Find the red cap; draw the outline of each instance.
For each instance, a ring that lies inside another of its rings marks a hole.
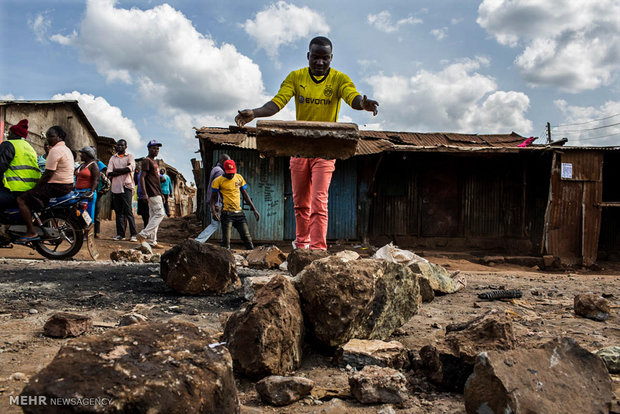
[[[28,134],[28,120],[26,119],[22,119],[19,123],[10,127],[9,130],[17,135],[21,137],[26,138]]]
[[[236,165],[234,161],[232,160],[225,160],[223,166],[225,173],[236,173],[237,171]]]

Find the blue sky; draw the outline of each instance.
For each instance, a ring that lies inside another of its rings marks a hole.
[[[365,0],[266,1],[258,0],[212,1],[0,0],[0,99],[77,99],[99,134],[128,140],[130,152],[145,156],[145,142],[156,137],[164,143],[160,156],[191,180],[190,162],[198,148],[192,127],[232,125],[236,110],[260,105],[273,96],[288,72],[307,65],[306,54],[309,39],[318,34],[330,37],[334,44],[333,67],[350,75],[360,92],[380,102],[377,117],[343,106],[339,121],[357,122],[362,128],[422,132],[508,133],[514,131],[524,136],[537,136],[544,142],[546,122],[551,122],[553,139],[567,137],[572,145],[620,145],[620,117],[620,3],[616,0],[481,0],[393,1],[373,2]],[[294,119],[292,102],[274,118]]]

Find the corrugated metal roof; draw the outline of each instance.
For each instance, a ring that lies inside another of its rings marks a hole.
[[[547,145],[531,145],[526,148],[517,147],[527,138],[513,132],[506,134],[472,134],[435,132],[431,133],[405,132],[361,130],[356,155],[366,155],[392,151],[447,151],[456,152],[461,151],[484,152],[516,152],[529,149],[540,150],[555,148],[563,150],[578,149],[620,150],[620,147],[551,147]],[[215,145],[228,146],[250,149],[256,149],[256,128],[240,128],[233,125],[228,128],[204,127],[196,129],[196,138],[206,140]]]

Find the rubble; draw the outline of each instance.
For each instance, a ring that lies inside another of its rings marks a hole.
[[[492,310],[488,313],[465,323],[447,326],[445,340],[435,345],[426,345],[420,349],[421,367],[422,372],[434,383],[449,391],[462,392],[465,383],[472,372],[476,357],[481,352],[493,350],[504,350],[513,349],[516,343],[513,331],[512,323],[496,311]]]
[[[287,268],[291,275],[295,276],[303,270],[307,266],[315,260],[324,258],[329,256],[329,253],[323,250],[298,249],[294,249],[287,257]]]
[[[407,368],[409,364],[409,360],[407,351],[403,345],[397,341],[392,341],[388,342],[377,340],[368,340],[352,339],[337,350],[334,360],[337,364],[344,367],[348,365],[356,369],[361,369],[365,366],[370,365],[400,369]]]
[[[170,321],[166,323],[143,323],[110,330],[100,335],[73,339],[63,346],[49,365],[35,375],[21,393],[23,397],[45,396],[49,398],[68,399],[77,397],[108,399],[109,405],[97,405],[86,407],[96,412],[132,412],[138,408],[143,412],[185,412],[234,413],[240,411],[230,354],[224,346],[209,346],[215,342],[211,336],[193,324]],[[49,407],[44,405],[29,405],[22,408],[29,413],[49,413]]]
[[[314,386],[314,381],[303,377],[268,376],[256,383],[256,390],[263,401],[271,405],[280,406],[288,405],[303,398],[309,394]]]
[[[612,396],[611,381],[604,364],[600,359],[583,348],[570,338],[557,338],[536,349],[525,349],[483,352],[477,358],[473,373],[465,385],[464,396],[467,413],[527,413],[531,412],[550,413],[566,412],[574,409],[584,413],[600,413],[609,412]]]
[[[76,337],[88,332],[93,328],[93,323],[91,317],[72,313],[61,312],[53,315],[48,319],[44,326],[44,333],[46,336],[58,338]]]
[[[417,313],[421,301],[417,278],[406,266],[381,260],[367,259],[345,262],[336,256],[313,261],[297,277],[296,286],[299,290],[303,314],[312,335],[318,342],[331,347],[339,346],[354,338],[365,339],[386,339],[393,331],[401,326]]]
[[[110,252],[110,259],[115,262],[147,263],[159,263],[161,259],[161,255],[158,253],[145,253],[138,249],[121,249]]]
[[[234,313],[226,322],[222,341],[226,342],[233,359],[235,371],[253,378],[260,378],[270,375],[282,375],[298,368],[301,363],[304,332],[304,322],[301,311],[298,294],[290,280],[282,275],[277,275],[261,289],[260,294],[254,297],[247,307]]]
[[[180,244],[173,247],[164,253],[161,262],[161,277],[171,289],[181,294],[198,295],[223,294],[228,293],[241,287],[241,283],[236,270],[234,257],[231,252],[227,249],[207,243],[203,244],[191,239],[187,239]]]
[[[353,373],[349,378],[349,383],[351,390],[351,394],[360,402],[366,404],[374,404],[383,403],[402,404],[407,398],[407,381],[404,375],[395,369],[383,367],[371,366],[366,366],[359,372]]]
[[[246,258],[249,267],[261,269],[276,269],[287,259],[285,254],[276,246],[272,245],[273,246],[261,246],[256,248],[249,252]]]
[[[575,314],[591,319],[599,321],[604,321],[608,319],[610,315],[610,309],[608,301],[603,297],[590,293],[576,295],[574,298],[574,308]]]

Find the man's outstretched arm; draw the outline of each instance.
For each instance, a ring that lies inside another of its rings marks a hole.
[[[353,109],[360,110],[365,110],[371,112],[373,112],[373,116],[376,116],[378,112],[377,106],[378,108],[379,104],[376,100],[368,99],[366,95],[357,95],[353,100],[351,106]]]
[[[252,109],[248,109],[240,110],[235,118],[235,122],[237,126],[242,127],[256,118],[265,117],[269,117],[275,114],[281,110],[273,101],[269,101],[261,107]]]

